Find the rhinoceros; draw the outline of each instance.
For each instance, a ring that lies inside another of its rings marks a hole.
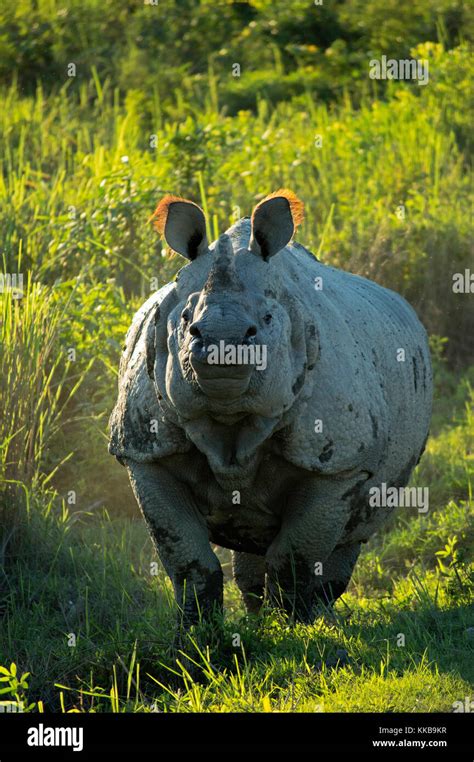
[[[394,507],[373,499],[375,489],[404,488],[423,451],[428,434],[431,412],[432,374],[426,333],[411,306],[398,294],[364,278],[322,263],[293,237],[303,215],[303,203],[289,190],[281,189],[266,198],[209,246],[204,213],[197,204],[176,196],[164,197],[152,218],[171,249],[190,260],[173,281],[152,295],[136,314],[127,335],[120,366],[118,400],[111,416],[110,452],[126,467],[135,495],[176,596],[181,627],[187,628],[223,605],[223,571],[214,549],[216,545],[232,550],[234,576],[248,611],[257,612],[263,600],[286,610],[293,620],[311,623],[322,605],[332,605],[348,586],[361,546],[390,516]]]

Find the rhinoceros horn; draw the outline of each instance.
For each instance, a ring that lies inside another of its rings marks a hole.
[[[219,238],[217,243],[215,259],[204,287],[204,292],[208,294],[218,292],[223,293],[243,291],[243,285],[236,270],[233,250],[230,238],[227,234],[222,234]]]

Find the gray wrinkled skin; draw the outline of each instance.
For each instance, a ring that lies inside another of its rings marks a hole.
[[[265,588],[270,601],[284,606],[297,620],[312,621],[317,602],[333,602],[347,587],[361,546],[390,516],[392,508],[369,506],[367,496],[371,486],[405,486],[423,451],[431,415],[432,377],[426,333],[412,308],[399,295],[365,279],[319,263],[301,244],[289,243],[268,260],[251,251],[251,222],[246,217],[180,271],[176,280],[156,292],[138,311],[128,332],[120,369],[118,401],[111,417],[110,451],[127,467],[133,489],[171,581],[186,624],[222,605],[222,572],[211,542],[233,550],[234,574],[249,610],[258,611]],[[189,326],[195,323],[206,336],[238,343],[248,325],[256,327],[256,342],[268,345],[267,367],[243,378],[226,369],[223,378],[198,379],[192,365]],[[209,274],[219,255],[222,268]],[[323,575],[315,574],[315,562],[322,562]],[[322,291],[315,288],[315,278],[322,278]],[[397,359],[400,348],[405,351],[405,362]]]

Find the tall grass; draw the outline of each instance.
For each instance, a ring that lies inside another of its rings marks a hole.
[[[386,101],[363,99],[356,109],[348,95],[330,108],[307,94],[272,105],[262,97],[255,112],[241,111],[231,118],[221,111],[212,98],[205,107],[191,103],[182,92],[183,108],[174,120],[158,118],[156,94],[132,91],[124,98],[94,71],[88,81],[68,81],[46,98],[40,85],[34,95],[24,96],[14,83],[4,94],[6,107],[0,116],[0,222],[4,231],[3,252],[10,270],[22,245],[24,266],[43,282],[74,278],[86,265],[89,284],[113,279],[129,295],[148,296],[151,282],[166,283],[182,264],[180,258],[168,256],[146,221],[161,195],[171,190],[206,204],[212,234],[227,227],[238,214],[246,215],[265,193],[287,184],[304,199],[308,215],[297,237],[324,261],[366,275],[404,294],[416,307],[430,332],[451,338],[447,351],[464,365],[473,346],[474,325],[464,295],[452,294],[452,276],[469,268],[471,196],[466,145],[468,130],[459,114],[463,112],[469,73],[469,54],[465,45],[447,53],[440,45],[426,44],[412,53],[430,61],[430,86],[416,90],[400,81],[388,88]]]
[[[28,512],[30,502],[27,498],[30,490],[44,490],[60,466],[73,454],[66,451],[59,460],[51,456],[50,445],[60,429],[67,421],[66,410],[82,381],[87,369],[78,374],[71,372],[71,363],[67,358],[67,347],[60,345],[60,332],[67,306],[49,287],[33,282],[28,274],[22,293],[4,285],[0,298],[0,436],[0,561],[4,562],[12,546],[16,531]]]

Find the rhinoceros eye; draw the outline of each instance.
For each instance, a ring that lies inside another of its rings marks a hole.
[[[190,314],[188,309],[184,309],[182,313],[181,314],[181,318],[184,323],[188,323],[190,319]]]
[[[272,315],[269,313],[267,313],[264,317],[263,319],[266,324],[267,324],[271,323],[272,319]]]

